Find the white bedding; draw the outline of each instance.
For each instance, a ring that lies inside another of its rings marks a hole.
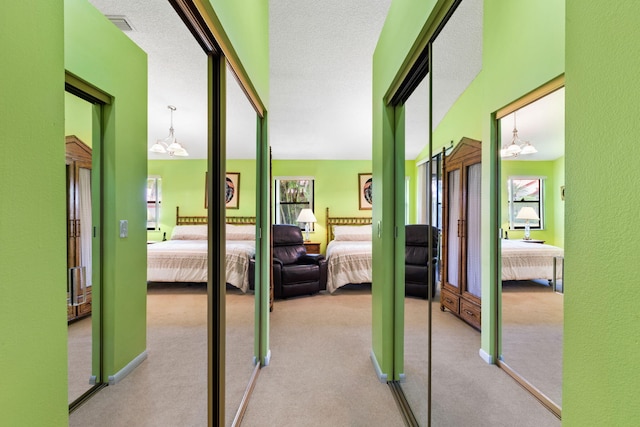
[[[540,279],[553,280],[553,258],[557,256],[563,257],[563,249],[555,246],[535,243],[529,243],[518,240],[513,240],[501,239],[502,255],[502,280],[525,280]],[[557,279],[561,278],[562,271],[560,262],[557,266]]]
[[[169,240],[147,246],[147,280],[153,282],[207,282],[207,240]],[[235,241],[228,240],[226,244],[226,282],[246,292],[249,288],[248,268],[250,259],[255,253],[255,242],[247,240]]]
[[[327,290],[332,293],[337,289],[347,284],[372,283],[372,245],[371,241],[340,241],[332,240],[327,247],[326,254],[328,268],[327,281]]]

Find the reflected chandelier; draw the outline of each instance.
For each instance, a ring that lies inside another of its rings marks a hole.
[[[513,137],[511,141],[508,145],[503,146],[500,151],[500,156],[503,158],[516,157],[520,155],[524,155],[537,153],[537,149],[528,141],[523,141],[519,138],[517,129],[516,124],[516,112],[514,112],[514,120]]]
[[[170,156],[174,156],[185,157],[189,155],[185,148],[179,143],[177,141],[174,134],[173,121],[173,113],[176,109],[176,106],[169,105],[168,108],[171,112],[171,123],[169,131],[169,134],[166,138],[157,140],[155,144],[151,147],[149,151],[151,152],[163,154],[169,154]]]

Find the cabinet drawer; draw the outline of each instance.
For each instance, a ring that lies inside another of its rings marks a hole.
[[[481,312],[480,307],[465,300],[461,300],[460,317],[473,326],[479,329],[481,328]]]
[[[459,296],[455,295],[444,290],[441,290],[441,305],[449,309],[454,313],[459,314],[459,307],[460,301]]]
[[[308,254],[320,254],[320,243],[314,242],[304,242],[304,245]]]
[[[82,316],[91,313],[92,306],[90,302],[79,305],[77,308],[78,308],[78,316]]]

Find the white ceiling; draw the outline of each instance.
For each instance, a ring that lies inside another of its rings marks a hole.
[[[269,137],[274,159],[371,159],[372,126],[371,121],[372,57],[391,0],[270,0],[270,68]],[[125,15],[135,30],[125,33],[148,54],[148,146],[168,135],[170,116],[168,105],[175,105],[173,123],[177,139],[190,153],[190,158],[206,158],[207,118],[207,64],[205,55],[167,0],[88,0],[104,15]],[[434,47],[434,65],[438,56],[446,66],[434,69],[434,124],[435,126],[481,69],[482,27],[482,0],[465,0],[454,14],[452,24],[441,33]],[[247,99],[229,72],[228,85],[227,157],[235,159],[255,158],[255,142],[256,116]],[[428,141],[424,138],[428,114],[428,93],[422,84],[407,103],[407,134],[406,159],[414,159]],[[523,137],[535,142],[533,130],[528,131],[524,112],[518,115],[518,127]],[[149,153],[149,159],[167,159],[166,155]]]

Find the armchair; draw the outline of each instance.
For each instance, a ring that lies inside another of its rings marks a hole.
[[[433,249],[430,255],[428,246],[429,238],[429,225],[415,224],[413,225],[406,225],[405,232],[405,295],[427,298],[428,294],[428,286],[429,274],[431,274],[433,286],[432,289],[432,295],[434,295],[436,290],[436,277],[435,273],[438,253],[438,229],[432,226]]]
[[[320,254],[307,254],[300,228],[294,225],[272,225],[273,254],[273,276],[274,298],[283,298],[316,293],[326,288],[327,274],[327,265],[324,256]]]

